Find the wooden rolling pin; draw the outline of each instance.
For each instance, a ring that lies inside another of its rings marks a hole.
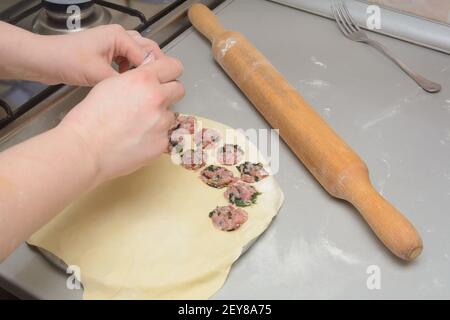
[[[360,158],[308,104],[259,51],[240,33],[224,29],[214,14],[205,5],[195,4],[189,9],[189,18],[195,28],[211,41],[214,56],[217,61],[273,128],[278,128],[281,137],[327,191],[334,197],[346,200],[356,207],[378,237],[394,254],[402,259],[410,261],[419,256],[423,248],[421,238],[413,225],[375,190],[370,181],[367,166]]]

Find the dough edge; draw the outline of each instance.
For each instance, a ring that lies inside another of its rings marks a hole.
[[[227,266],[223,267],[216,271],[218,274],[206,280],[209,284],[203,292],[198,292],[194,291],[187,294],[170,294],[166,296],[158,297],[149,296],[148,293],[143,292],[138,288],[133,290],[133,288],[104,288],[104,283],[99,285],[94,276],[83,274],[82,279],[84,288],[83,299],[102,299],[106,298],[117,299],[159,299],[163,300],[168,299],[205,299],[209,298],[215,294],[222,288],[226,281],[233,265],[240,257],[247,248],[248,250],[268,228],[281,208],[284,201],[284,195],[274,177],[271,175],[266,183],[273,194],[274,202],[270,204],[269,213],[265,222],[258,225],[256,229],[251,230],[251,236],[245,244],[236,248],[231,252],[229,252],[229,257],[226,262]],[[67,265],[71,265],[74,261],[61,252],[59,243],[51,243],[48,239],[46,233],[48,228],[52,232],[51,226],[56,218],[30,237],[28,244],[38,247],[41,247],[63,260]],[[197,119],[202,121],[204,127],[209,127],[219,129],[223,132],[224,129],[233,129],[215,121],[196,116]],[[243,136],[241,133],[235,130],[237,136]],[[257,148],[251,142],[247,142],[255,148]],[[258,156],[263,158],[258,149]],[[265,166],[269,165],[264,160]],[[224,192],[221,189],[219,193]],[[194,174],[198,175],[199,171]],[[250,219],[252,214],[249,213]],[[201,180],[197,183],[201,184]],[[62,212],[63,214],[67,209]]]

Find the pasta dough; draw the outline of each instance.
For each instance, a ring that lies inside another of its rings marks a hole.
[[[254,185],[261,192],[256,205],[245,208],[249,220],[234,232],[223,232],[214,227],[208,214],[218,206],[229,205],[221,190],[210,187],[201,181],[199,171],[190,171],[174,163],[169,155],[164,155],[149,166],[129,176],[114,180],[81,197],[29,239],[29,243],[47,250],[63,260],[66,264],[80,267],[85,299],[205,299],[210,297],[222,287],[233,263],[241,255],[243,248],[256,238],[267,228],[282,205],[284,195],[272,175]],[[238,144],[245,152],[243,160],[268,165],[254,145],[247,140],[242,133],[210,120],[198,118],[203,127],[217,129],[224,138],[219,147],[225,143]],[[235,167],[226,167],[238,177],[239,173]],[[210,160],[214,158],[214,150],[209,150]]]

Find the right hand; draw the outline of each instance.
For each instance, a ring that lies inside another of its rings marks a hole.
[[[163,56],[155,61],[120,75],[106,79],[93,88],[89,94],[82,102],[69,112],[60,125],[74,133],[85,147],[87,153],[93,157],[97,173],[96,184],[131,173],[144,166],[168,149],[168,133],[175,122],[175,114],[168,108],[184,97],[184,86],[176,80],[182,73],[183,68],[180,62],[173,58]]]

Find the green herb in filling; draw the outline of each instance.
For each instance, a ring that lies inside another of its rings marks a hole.
[[[246,207],[256,203],[257,201],[257,197],[262,194],[258,192],[255,192],[251,197],[250,201],[245,201],[240,198],[236,197],[234,194],[230,194],[229,199],[229,201],[239,207]]]
[[[234,202],[233,202],[236,206],[241,207],[246,207],[250,205],[248,202],[244,201],[243,200],[239,198],[235,198]]]
[[[229,197],[229,201],[239,207],[246,207],[250,205],[252,204],[247,201],[245,201],[240,198],[236,197],[235,194],[230,194]]]
[[[251,201],[254,205],[256,203],[257,199],[258,196],[262,194],[259,192],[257,192],[255,193],[251,196]]]

